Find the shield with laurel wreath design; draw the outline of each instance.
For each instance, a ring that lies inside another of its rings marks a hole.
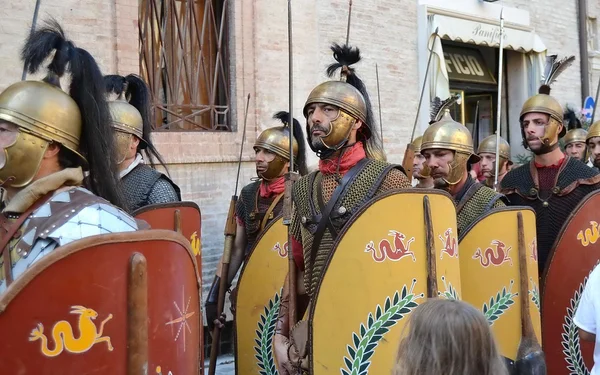
[[[275,219],[264,229],[250,253],[239,277],[237,288],[237,295],[235,305],[235,362],[237,374],[249,374],[272,375],[277,374],[272,344],[278,314],[282,288],[288,269],[288,257],[287,228],[283,223],[283,219],[280,217]]]
[[[439,239],[435,243],[435,268],[437,275],[438,295],[447,298],[458,298],[461,288],[456,231],[456,216],[454,204],[447,194],[433,190],[407,190],[387,194],[376,198],[356,213],[339,236],[328,261],[311,307],[309,318],[311,374],[390,374],[393,368],[394,361],[407,317],[427,296],[427,278],[428,274],[427,237],[428,229],[432,229],[434,238],[449,238],[448,247],[440,246]],[[431,225],[426,225],[425,200],[429,201]]]
[[[505,207],[491,210],[465,230],[458,244],[461,252],[460,262],[462,293],[462,300],[481,310],[488,321],[498,344],[501,355],[515,362],[521,337],[521,300],[520,285],[521,277],[526,277],[527,281],[530,316],[537,339],[541,344],[540,303],[536,243],[536,224],[534,211],[524,207]],[[520,275],[517,213],[522,212],[527,266],[527,275]]]
[[[580,341],[578,329],[573,320],[587,278],[600,259],[600,238],[599,227],[600,219],[597,208],[600,203],[600,190],[587,195],[573,211],[563,226],[551,251],[548,263],[545,267],[542,288],[542,321],[543,349],[546,355],[549,375],[588,375],[593,367],[593,343]]]

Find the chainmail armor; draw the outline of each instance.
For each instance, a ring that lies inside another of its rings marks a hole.
[[[245,228],[247,243],[245,251],[246,256],[254,246],[256,240],[260,233],[260,226],[264,216],[277,195],[266,198],[261,197],[259,193],[259,188],[262,181],[259,180],[246,185],[242,190],[236,205],[236,216],[243,221]],[[270,217],[267,221],[267,225],[273,219],[281,214],[283,207],[283,199],[279,199],[281,200],[276,204]]]
[[[410,183],[407,177],[400,169],[402,167],[371,159],[359,173],[345,195],[341,197],[332,211],[330,218],[337,233],[333,234],[327,228],[323,236],[313,265],[311,257],[311,251],[313,243],[313,237],[319,223],[321,212],[320,206],[326,206],[338,184],[335,175],[324,175],[317,171],[303,177],[293,185],[293,193],[295,209],[291,225],[291,232],[295,239],[302,243],[305,268],[306,269],[304,282],[307,292],[311,297],[321,277],[321,273],[334,245],[337,235],[343,228],[352,215],[374,197],[392,189],[410,188]]]
[[[510,171],[501,182],[501,189],[510,201],[510,205],[528,206],[534,209],[536,216],[537,244],[539,274],[542,278],[545,265],[550,255],[556,239],[567,219],[574,209],[586,195],[600,188],[600,174],[575,158],[567,157],[557,172],[554,183],[546,186],[542,185],[544,178],[536,178],[540,169],[536,168],[533,161]],[[547,201],[547,207],[544,206],[544,201]]]
[[[457,214],[457,230],[459,238],[472,224],[476,222],[487,212],[491,209],[506,206],[508,201],[504,195],[498,193],[494,190],[476,181],[469,177],[462,191],[457,196],[456,204],[458,209]]]
[[[130,212],[132,212],[142,207],[152,204],[176,202],[181,201],[180,188],[167,177],[167,176],[145,164],[140,164],[121,178],[121,187]]]

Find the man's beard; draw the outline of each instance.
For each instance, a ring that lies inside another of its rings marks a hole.
[[[600,170],[600,157],[593,159],[593,163],[594,167],[599,168]]]
[[[311,144],[314,149],[323,151],[327,149],[327,148],[322,139],[320,136],[311,136]]]
[[[450,186],[446,180],[442,178],[435,178],[433,182],[435,188],[440,189],[447,190],[449,187]]]
[[[311,133],[311,144],[314,149],[323,151],[328,149],[326,145],[325,145],[321,136],[317,135],[312,135],[312,132],[317,130],[323,132],[324,134],[328,134],[328,129],[322,126],[318,125],[315,125],[310,129]]]
[[[534,155],[543,155],[548,153],[552,151],[558,147],[558,142],[552,145],[551,146],[546,144],[540,139],[540,144],[536,145],[536,149],[532,148],[527,139],[526,141],[526,145]]]

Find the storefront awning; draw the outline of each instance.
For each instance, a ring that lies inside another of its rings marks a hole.
[[[442,38],[454,41],[494,47],[499,47],[500,26],[498,24],[488,23],[483,20],[477,20],[463,19],[437,14],[434,17],[434,25],[439,28],[439,33]],[[521,27],[517,28],[506,25],[504,29],[504,48],[526,53],[533,52],[540,53],[546,50],[545,45],[537,34],[531,30],[527,30]]]

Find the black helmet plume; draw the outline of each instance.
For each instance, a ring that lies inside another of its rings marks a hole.
[[[568,130],[578,129],[583,127],[581,121],[578,117],[574,110],[571,107],[567,106],[563,116],[563,122]]]
[[[54,57],[47,68],[48,73],[43,81],[60,87],[60,79],[68,69],[71,76],[71,82],[68,92],[78,106],[81,114],[82,125],[79,150],[88,161],[89,171],[88,188],[97,195],[106,199],[115,205],[124,208],[123,200],[118,188],[117,165],[115,159],[106,155],[115,155],[115,148],[112,131],[110,124],[110,115],[107,103],[105,99],[105,91],[103,77],[99,67],[92,56],[85,50],[77,47],[65,37],[63,30],[56,20],[51,19],[30,35],[21,51],[21,57],[27,70],[31,73],[37,72],[46,59],[55,51]],[[63,147],[60,152],[70,152]]]
[[[151,133],[153,120],[150,91],[145,82],[138,76],[134,74],[130,74],[125,77],[118,75],[106,75],[104,79],[107,93],[113,93],[124,98],[130,104],[137,109],[141,116],[143,121],[143,125],[142,138],[138,147],[138,152],[144,150],[146,158],[150,163],[152,167],[155,167],[154,158],[168,171],[161,155],[151,141]]]
[[[367,123],[364,130],[360,129],[357,134],[357,139],[364,142],[367,150],[367,154],[375,158],[385,160],[385,154],[382,148],[382,143],[381,136],[378,132],[369,94],[364,83],[356,74],[355,69],[351,66],[361,61],[360,49],[345,44],[341,45],[334,43],[330,48],[333,53],[333,57],[337,61],[328,66],[327,71],[328,76],[332,78],[338,69],[341,69],[341,75],[345,78],[346,82],[353,86],[361,93],[365,100],[367,112],[366,117]]]
[[[293,117],[293,135],[298,145],[298,153],[294,161],[295,166],[297,166],[299,174],[303,176],[308,174],[308,170],[306,162],[306,147],[305,140],[301,126],[297,119]],[[289,119],[290,115],[289,112],[284,111],[280,111],[274,114],[273,118],[281,121],[284,125],[289,127]]]

